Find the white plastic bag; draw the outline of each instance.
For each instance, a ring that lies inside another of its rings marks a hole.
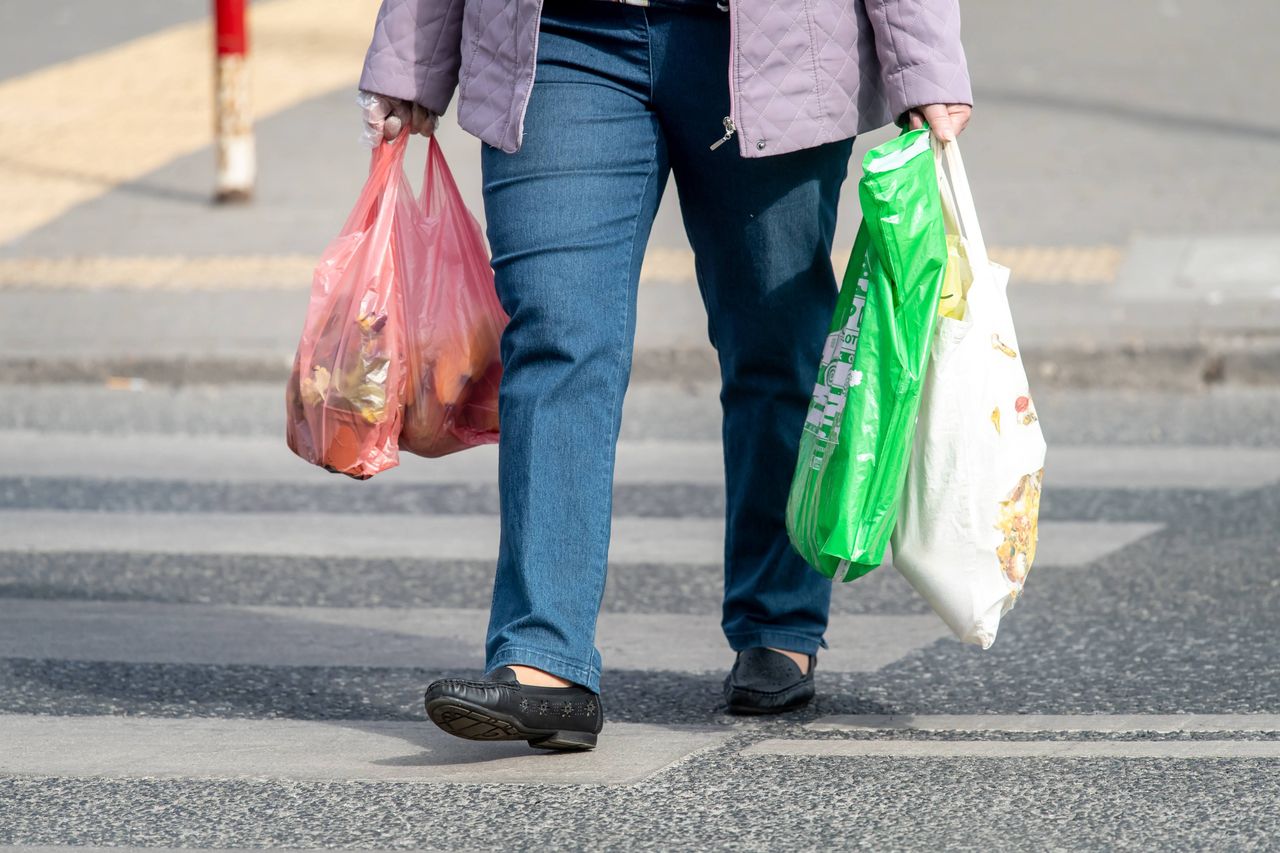
[[[1029,390],[1006,295],[1009,269],[989,261],[957,144],[935,144],[934,149],[952,255],[920,407],[919,420],[892,544],[894,565],[961,640],[988,648],[994,641],[1001,617],[1013,606],[1034,559],[1040,491],[1046,447]]]

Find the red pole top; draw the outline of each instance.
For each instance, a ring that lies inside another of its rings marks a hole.
[[[243,55],[247,53],[246,0],[214,0],[215,9],[216,51],[218,55]]]

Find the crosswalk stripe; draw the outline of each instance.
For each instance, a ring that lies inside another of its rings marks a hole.
[[[141,663],[179,663],[209,665],[415,667],[443,669],[480,669],[483,665],[483,643],[489,614],[480,609],[218,606],[140,602],[43,601],[0,599],[0,657]],[[698,615],[605,612],[600,616],[597,643],[609,668],[689,672],[717,672],[733,663],[715,612]],[[826,636],[832,649],[823,652],[824,671],[873,672],[943,637],[947,630],[934,615],[870,615],[835,616]]]
[[[244,554],[331,557],[410,557],[440,559],[495,559],[500,534],[497,516],[351,515],[309,513],[108,513],[69,511],[19,510],[0,512],[0,548],[6,550],[212,554]],[[722,522],[712,520],[620,518],[614,520],[611,555],[618,562],[719,562],[723,557]]]
[[[429,784],[456,783],[508,783],[568,785],[636,783],[695,752],[722,744],[732,732],[724,728],[663,727],[643,724],[609,723],[597,749],[560,762],[530,750],[525,743],[482,743],[453,738],[426,722],[169,719],[0,715],[0,774],[124,778],[341,780]]]
[[[0,471],[34,477],[130,478],[232,482],[287,482],[331,484],[346,480],[303,462],[288,451],[280,437],[202,437],[198,441],[183,435],[89,435],[13,430],[0,432]],[[1280,450],[1269,448],[1156,446],[1148,447],[1055,446],[1051,448],[1046,477],[1049,488],[1204,489],[1252,489],[1280,481]],[[673,483],[718,484],[723,482],[722,448],[718,442],[623,440],[618,444],[617,483]],[[364,483],[349,482],[352,487],[367,489],[390,483],[475,483],[496,481],[497,447],[487,446],[429,461],[406,455],[400,466]]]
[[[995,758],[1054,759],[1280,759],[1280,741],[1205,740],[1185,741],[1070,741],[1066,740],[1018,741],[854,740],[811,740],[767,739],[740,750],[739,755],[750,757],[776,756],[837,758],[950,759]]]
[[[1132,733],[1161,733],[1192,732],[1203,733],[1280,732],[1280,714],[1191,714],[1169,715],[1143,714],[1091,714],[1057,715],[1032,714],[918,715],[841,715],[819,718],[805,727],[815,731],[857,731],[895,729],[932,732],[981,732],[1024,733],[1047,732]]]
[[[0,551],[119,552],[194,554],[247,554],[334,557],[428,557],[436,559],[495,559],[500,535],[497,516],[351,515],[312,513],[126,513],[39,510],[0,511]],[[716,519],[614,517],[610,558],[616,562],[720,563],[723,559],[723,520]],[[1040,525],[1037,561],[1040,566],[1082,566],[1162,529],[1157,523],[1044,521]]]
[[[401,484],[497,483],[497,445],[487,445],[429,461],[404,454],[400,465],[366,481],[358,482],[310,465],[289,451],[282,437],[193,437],[177,435],[86,435],[15,430],[0,433],[0,472],[33,477],[71,477],[232,482],[279,482],[327,485],[366,490]],[[624,440],[618,443],[615,481],[621,483],[720,483],[724,480],[721,444],[712,442]]]

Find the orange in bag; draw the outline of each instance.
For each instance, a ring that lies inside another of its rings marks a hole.
[[[473,446],[498,441],[498,393],[502,370],[499,343],[508,319],[499,301],[481,227],[464,204],[438,143],[432,138],[415,227],[400,229],[406,263],[404,296],[409,374],[400,439],[400,449],[422,456],[437,457]]]
[[[314,272],[310,302],[286,394],[286,441],[294,453],[314,464],[361,480],[399,464],[397,441],[403,417],[403,398],[408,370],[401,289],[398,282],[405,266],[397,232],[421,217],[402,167],[408,136],[407,132],[394,142],[378,146],[373,153],[368,180],[338,237],[329,245]]]

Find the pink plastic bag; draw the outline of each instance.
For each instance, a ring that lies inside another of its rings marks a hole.
[[[407,218],[410,224],[421,217],[402,168],[408,133],[392,143],[378,146],[373,153],[369,176],[355,206],[337,238],[328,246],[315,270],[310,301],[292,373],[286,391],[286,438],[290,449],[310,463],[364,480],[398,464],[398,440],[403,414],[403,398],[407,368],[402,302],[398,280],[401,263],[395,233]]]
[[[477,445],[498,441],[498,393],[502,370],[499,348],[500,337],[508,319],[496,295],[493,275],[481,228],[464,204],[437,142],[432,138],[420,200],[421,215],[412,229],[398,229],[404,243],[407,274],[404,295],[409,373],[400,448],[421,456],[436,457]]]
[[[416,202],[402,167],[409,134],[375,148],[367,183],[340,234],[327,248],[316,269],[306,320],[286,393],[288,446],[299,456],[326,469],[364,480],[398,464],[399,449],[432,458],[498,440],[498,391],[501,375],[499,341],[507,319],[498,300],[480,226],[465,206],[434,138],[431,142],[422,194]]]

